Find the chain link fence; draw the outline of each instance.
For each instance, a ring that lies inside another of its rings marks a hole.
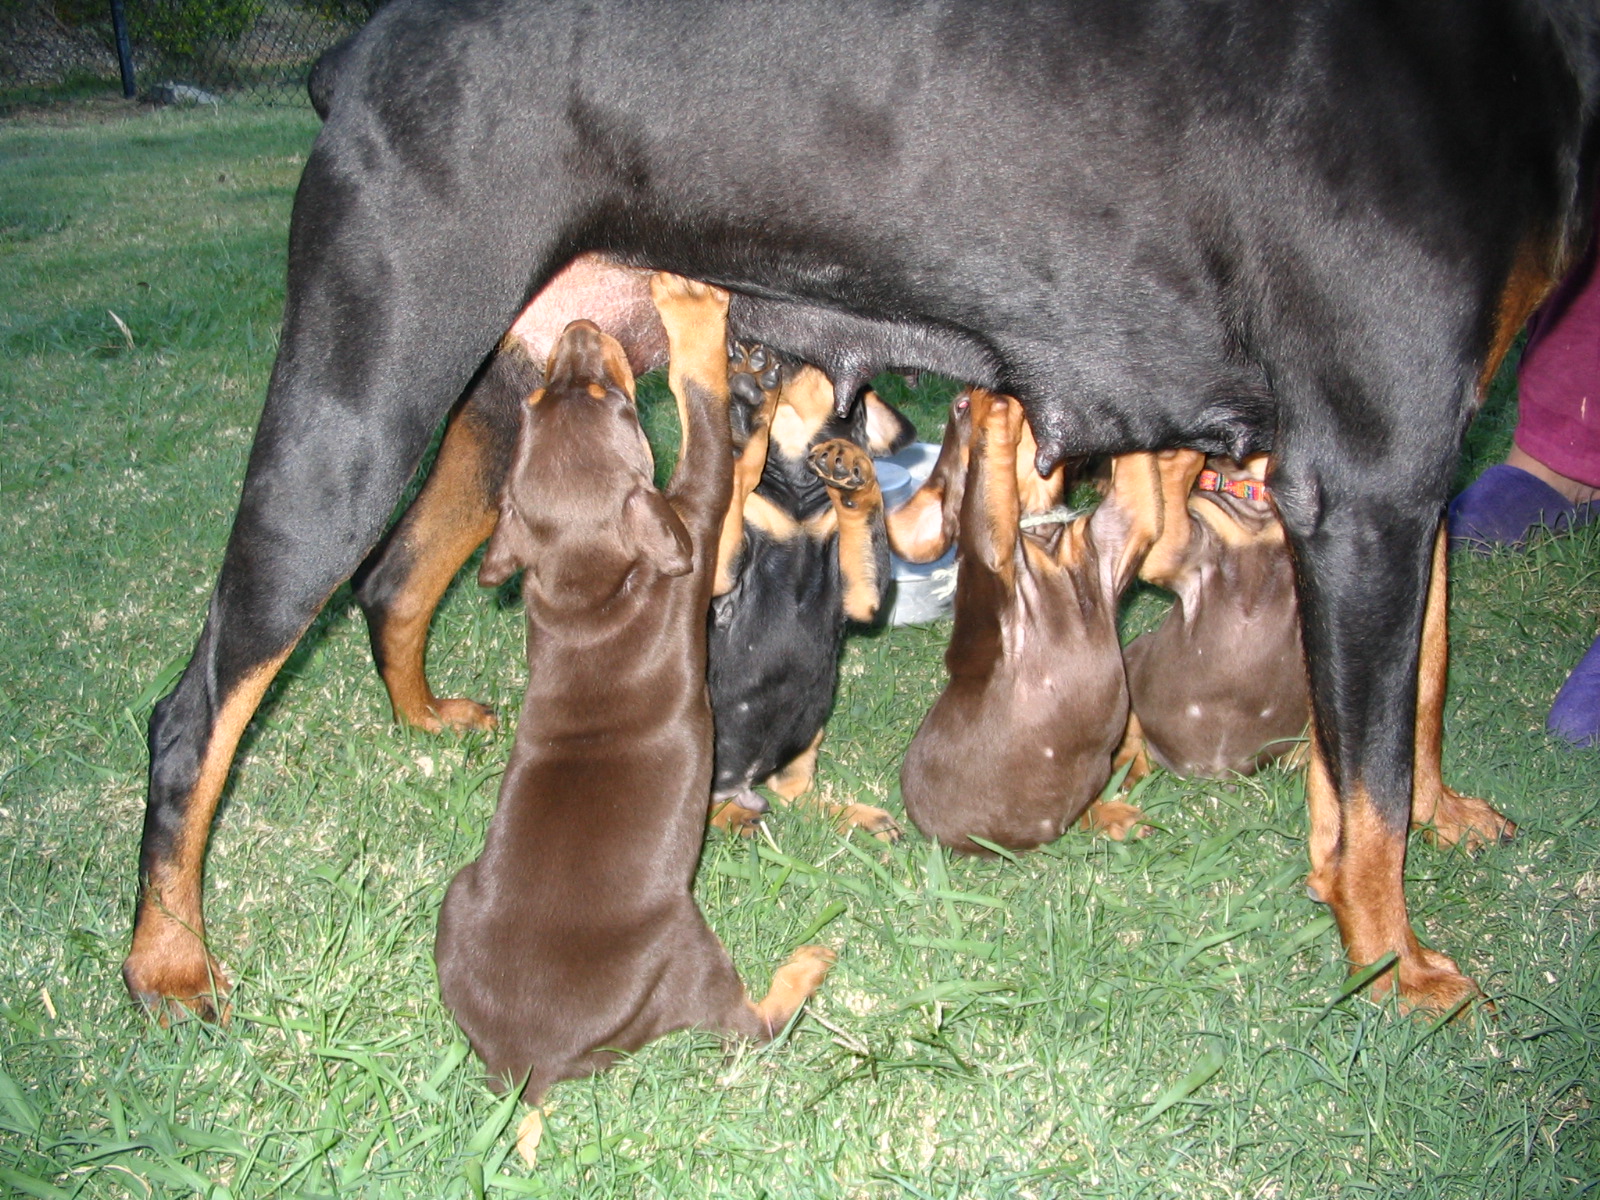
[[[180,84],[217,96],[273,104],[306,104],[305,79],[317,56],[363,24],[382,0],[123,0],[139,94],[159,97],[164,85]],[[0,31],[6,32],[10,53],[0,53],[0,76],[17,75],[19,82],[59,82],[62,74],[116,76],[118,64],[109,0],[0,0]],[[58,64],[51,80],[48,63]],[[178,98],[196,99],[192,92]]]
[[[177,6],[129,3],[128,28],[134,47],[135,72],[141,92],[164,82],[187,84],[215,93],[267,103],[307,103],[305,83],[309,70],[320,54],[360,26],[369,14],[357,8],[291,0],[245,0],[244,4],[218,0],[228,19],[226,28],[209,36],[188,39],[181,44],[173,37],[151,36],[152,17],[160,18],[159,9]]]

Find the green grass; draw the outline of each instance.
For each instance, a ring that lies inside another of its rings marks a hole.
[[[130,1006],[117,976],[131,917],[149,702],[192,646],[216,570],[275,345],[287,210],[314,123],[301,111],[148,114],[106,125],[0,125],[0,823],[0,1194],[43,1197],[493,1196],[662,1197],[1550,1197],[1600,1194],[1600,756],[1559,750],[1541,731],[1551,694],[1600,626],[1600,530],[1458,567],[1446,770],[1456,784],[1492,797],[1523,826],[1519,840],[1474,856],[1414,845],[1408,886],[1418,927],[1494,995],[1498,1012],[1443,1029],[1343,995],[1346,974],[1328,914],[1303,896],[1306,821],[1300,777],[1276,771],[1226,785],[1151,777],[1139,799],[1160,830],[1127,847],[1074,834],[1017,862],[954,860],[914,835],[892,848],[844,838],[800,812],[775,817],[769,841],[709,840],[698,897],[754,990],[804,936],[835,944],[841,960],[821,995],[778,1046],[728,1055],[710,1036],[672,1036],[601,1078],[558,1086],[538,1166],[527,1170],[510,1148],[518,1113],[489,1095],[436,993],[429,946],[444,883],[478,849],[511,734],[431,738],[393,728],[351,604],[337,596],[251,727],[212,842],[207,896],[216,949],[238,982],[233,1024],[158,1029]],[[820,770],[823,790],[898,808],[897,761],[941,683],[943,627],[853,637]],[[462,581],[439,613],[433,656],[440,685],[514,710],[525,669],[520,616]],[[1477,467],[1501,452],[1509,423],[1504,387],[1471,446]]]

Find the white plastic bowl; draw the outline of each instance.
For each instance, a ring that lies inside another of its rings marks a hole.
[[[887,623],[894,625],[923,624],[949,616],[952,610],[956,569],[953,545],[940,559],[928,564],[912,564],[891,553],[893,584],[887,605]],[[887,458],[875,460],[875,467],[887,510],[892,511],[911,497],[931,472],[940,450],[939,444],[918,442]]]

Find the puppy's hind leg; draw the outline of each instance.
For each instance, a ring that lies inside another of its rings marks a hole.
[[[813,797],[807,800],[828,815],[841,833],[859,827],[885,843],[898,841],[902,831],[890,813],[874,806],[856,803],[835,803]],[[807,749],[768,778],[765,784],[787,804],[793,804],[806,797],[813,787],[819,750],[826,730],[820,730]]]

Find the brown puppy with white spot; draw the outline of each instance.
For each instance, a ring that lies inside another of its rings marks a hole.
[[[603,1069],[613,1057],[676,1029],[697,1026],[764,1040],[782,1027],[826,975],[834,955],[823,947],[803,947],[778,971],[766,999],[753,1004],[689,892],[703,836],[712,760],[712,720],[705,687],[706,621],[719,536],[732,487],[723,291],[673,277],[657,276],[651,290],[669,337],[671,388],[679,405],[683,442],[676,472],[665,494],[652,487],[653,461],[634,409],[633,376],[620,345],[586,320],[569,324],[552,354],[544,387],[529,402],[481,580],[493,586],[522,568],[532,665],[516,739],[483,853],[454,878],[442,906],[435,953],[442,995],[494,1079],[535,1102],[553,1082]]]
[[[1147,755],[1180,776],[1210,778],[1249,773],[1278,758],[1302,766],[1310,706],[1291,556],[1266,483],[1267,455],[1240,462],[1181,449],[1160,454],[1165,489],[1163,531],[1138,571],[1141,579],[1175,593],[1175,603],[1158,629],[1134,639],[1124,650],[1132,712],[1119,763],[1132,759],[1128,780],[1133,781],[1149,770]],[[1442,782],[1438,728],[1442,677],[1436,671],[1422,676],[1415,768],[1417,790],[1411,822],[1440,843],[1473,846],[1513,836],[1516,827],[1484,800],[1458,793]],[[1437,588],[1429,603],[1444,606],[1444,589]]]
[[[1055,839],[1092,804],[1106,783],[1126,725],[1128,702],[1116,625],[1117,600],[1146,548],[1160,534],[1161,494],[1153,455],[1130,455],[1114,460],[1111,491],[1092,514],[1023,527],[1018,482],[1020,465],[1033,462],[1033,438],[1016,400],[975,388],[957,413],[969,430],[966,477],[959,503],[955,623],[945,661],[951,680],[911,742],[900,774],[907,815],[923,832],[960,851],[982,852],[978,838],[1011,849],[1029,849]],[[904,534],[931,517],[927,505],[898,522]]]
[[[1284,532],[1266,495],[1264,455],[1242,464],[1188,450],[1164,452],[1161,459],[1172,466],[1162,537],[1145,558],[1139,578],[1175,593],[1176,601],[1159,628],[1135,639],[1124,651],[1133,714],[1124,757],[1134,757],[1130,780],[1149,769],[1140,748],[1177,775],[1203,777],[1246,774],[1303,746],[1310,711],[1292,568]]]

